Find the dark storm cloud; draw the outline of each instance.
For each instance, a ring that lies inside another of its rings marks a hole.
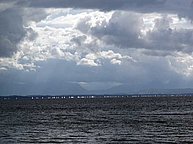
[[[126,48],[129,47],[143,47],[144,41],[139,38],[142,24],[144,23],[138,14],[123,12],[115,12],[107,23],[102,23],[105,25],[101,25],[94,27],[88,27],[91,29],[87,31],[97,37],[103,41],[108,44],[113,44],[117,46],[118,47]]]
[[[13,55],[17,50],[17,46],[16,46],[19,41],[25,36],[26,31],[24,30],[22,17],[21,17],[20,13],[21,11],[17,9],[7,9],[7,10],[0,12],[0,57],[9,57]]]
[[[181,17],[187,17],[192,19],[193,17],[192,13],[193,11],[193,4],[192,0],[141,0],[56,0],[20,0],[22,1],[18,1],[17,5],[22,6],[34,7],[45,8],[72,8],[93,9],[97,9],[106,11],[115,10],[126,10],[140,12],[148,13],[150,12],[173,13],[177,14]]]
[[[13,1],[9,0],[10,1],[1,1],[0,4],[0,57],[10,57],[15,53],[18,51],[18,44],[27,34],[29,37],[29,39],[34,40],[37,36],[37,34],[30,28],[26,28],[25,26],[30,20],[37,21],[42,20],[40,19],[45,18],[46,14],[45,14],[44,10],[38,9],[35,10],[31,9],[26,9],[19,7],[16,6],[12,3],[10,2],[15,2],[17,1]],[[5,4],[7,5],[2,5]]]
[[[56,0],[58,1],[54,0],[30,0],[26,1],[24,0],[17,3],[20,5],[24,4],[24,3],[28,4],[29,7],[35,7],[54,8],[82,8],[91,9],[110,10],[122,9],[133,8],[142,8],[146,6],[153,7],[151,6],[156,6],[158,7],[164,4],[165,0]]]

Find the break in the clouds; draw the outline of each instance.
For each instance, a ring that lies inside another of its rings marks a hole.
[[[142,89],[153,88],[191,88],[193,75],[193,51],[192,44],[193,46],[192,0],[180,1],[182,0],[118,0],[82,0],[78,1],[72,0],[38,0],[34,1],[30,0],[10,0],[6,1],[0,1],[0,90],[0,95],[17,94],[65,94],[108,93],[128,93]]]

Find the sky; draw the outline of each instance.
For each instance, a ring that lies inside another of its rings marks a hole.
[[[193,0],[0,0],[0,95],[22,95],[41,94],[45,95],[78,94],[101,94],[110,93],[115,94],[136,92],[140,90],[151,89],[165,89],[188,88],[193,88]]]

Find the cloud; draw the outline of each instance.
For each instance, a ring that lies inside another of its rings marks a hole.
[[[25,32],[25,36],[18,46],[20,48],[17,52],[17,56],[11,56],[14,58],[3,60],[1,65],[7,68],[12,68],[34,70],[38,61],[46,61],[49,59],[61,59],[67,61],[74,61],[77,65],[92,66],[101,66],[105,64],[121,65],[126,62],[130,64],[139,62],[142,54],[148,56],[144,60],[145,62],[148,57],[164,57],[169,60],[170,57],[178,57],[177,53],[179,52],[191,54],[192,36],[192,26],[190,22],[184,19],[180,19],[175,15],[147,14],[142,14],[131,12],[122,11],[108,12],[104,12],[88,10],[78,10],[79,12],[75,10],[66,10],[58,9],[56,10],[49,10],[46,13],[47,16],[41,21],[37,18],[36,22],[33,18],[26,20],[24,20],[29,22]],[[174,69],[172,70],[176,71],[178,70]]]
[[[84,0],[80,2],[79,1],[74,5],[74,1],[14,1],[10,0],[8,4],[6,0],[2,4],[7,6],[0,10],[0,50],[0,85],[2,84],[0,93],[8,93],[8,88],[11,94],[18,89],[18,93],[25,89],[25,93],[33,93],[37,87],[37,92],[44,93],[48,88],[50,93],[59,91],[61,93],[70,92],[68,88],[73,91],[74,88],[79,89],[75,92],[86,92],[81,88],[93,90],[101,89],[106,85],[104,89],[118,87],[114,89],[116,93],[121,89],[126,91],[145,88],[173,88],[191,86],[193,77],[192,55],[193,35],[193,26],[190,20],[184,17],[189,17],[188,10],[183,10],[190,6],[185,2],[179,5],[180,1],[176,0],[178,4],[172,5],[173,1],[120,1],[116,1],[112,0],[112,4],[105,1],[92,1],[92,2]],[[61,9],[58,7],[71,7],[75,9]],[[65,2],[69,2],[64,5],[62,6]],[[60,2],[60,5],[55,5]]]
[[[0,4],[0,12],[4,11],[11,8],[15,5],[16,1],[11,1],[7,2],[9,1],[3,1],[5,2],[1,1]]]
[[[108,48],[108,45],[102,43],[99,39],[89,35],[85,34],[78,30],[74,28],[76,24],[81,19],[85,16],[90,16],[94,18],[93,15],[98,17],[101,19],[107,19],[112,13],[107,13],[96,11],[82,11],[73,15],[64,15],[66,10],[63,11],[59,9],[53,13],[50,10],[50,15],[43,20],[38,22],[29,24],[28,29],[32,29],[38,37],[36,39],[32,40],[33,35],[26,35],[25,39],[19,44],[20,50],[20,62],[24,61],[30,64],[34,62],[41,61],[45,61],[49,59],[62,59],[66,61],[73,61],[77,63],[77,65],[94,66],[100,66],[105,61],[109,61],[109,64],[121,64],[123,60],[128,59],[126,60],[132,61],[132,58],[123,54],[114,52],[114,50],[108,50],[113,47]],[[93,25],[95,22],[93,19]],[[76,20],[73,19],[76,18]]]
[[[142,27],[143,29],[143,22],[142,18],[140,14],[133,13],[131,12],[119,11],[113,13],[110,18],[97,19],[95,16],[95,20],[93,23],[93,18],[88,16],[80,20],[76,26],[78,30],[87,35],[91,35],[98,38],[99,39],[109,45],[114,45],[118,47],[126,48],[129,47],[129,48],[133,47],[137,48],[139,47],[143,47],[143,43],[144,43],[143,39],[140,38],[141,32]],[[92,24],[95,23],[94,25]]]
[[[114,82],[78,82],[79,85],[83,88],[89,91],[98,90],[106,90],[111,88],[114,87],[122,85],[122,83]]]
[[[109,60],[111,64],[116,64],[120,65],[121,64],[123,60],[127,60],[131,62],[135,62],[135,61],[132,57],[128,56],[124,56],[119,53],[115,53],[114,51],[110,50],[106,51],[101,51],[94,53],[88,53],[85,57],[80,60],[81,61],[77,63],[80,65],[96,66],[101,66],[103,62],[103,61],[107,60],[107,61]]]
[[[6,5],[5,9],[0,7],[0,57],[11,57],[17,52],[19,48],[18,45],[26,36],[29,37],[30,40],[34,40],[37,36],[37,33],[34,32],[32,28],[27,27],[29,22],[34,21],[38,22],[36,21],[40,20],[46,16],[44,15],[46,15],[44,11],[36,9],[35,11],[31,9],[25,9],[14,6],[13,2],[9,2],[11,3],[0,3],[2,5]],[[40,13],[41,11],[41,15]]]
[[[23,23],[22,18],[20,14],[20,10],[16,9],[7,9],[7,10],[0,12],[0,57],[9,57],[13,55],[17,50],[17,45],[25,35],[26,32],[23,26]]]
[[[47,15],[43,8],[60,8],[84,8],[88,9],[111,10],[125,10],[132,11],[135,13],[123,12],[115,12],[109,22],[105,21],[101,24],[90,29],[90,25],[84,22],[89,21],[89,17],[86,18],[81,22],[77,25],[82,32],[89,33],[84,30],[90,30],[91,34],[99,38],[101,35],[103,40],[107,43],[112,43],[118,46],[123,47],[143,47],[143,46],[151,48],[158,47],[160,42],[156,39],[160,40],[167,37],[168,38],[175,42],[179,40],[180,42],[186,40],[183,45],[179,46],[175,46],[178,52],[179,51],[189,52],[189,48],[186,48],[192,43],[188,43],[191,41],[190,37],[185,37],[188,35],[192,35],[192,32],[184,30],[180,31],[176,31],[172,29],[165,30],[163,34],[160,28],[148,33],[148,38],[145,42],[140,38],[141,34],[140,28],[144,26],[143,25],[142,18],[140,14],[136,14],[135,12],[140,12],[149,13],[153,12],[168,13],[172,13],[177,14],[182,17],[191,17],[190,12],[192,9],[192,1],[188,0],[186,2],[182,2],[178,0],[174,2],[167,0],[149,0],[145,1],[139,0],[129,0],[131,1],[123,0],[120,1],[112,0],[109,3],[109,0],[102,1],[90,0],[92,1],[85,0],[78,2],[74,0],[70,1],[69,0],[59,1],[48,0],[48,1],[43,0],[31,1],[24,1],[11,0],[9,1],[1,1],[1,5],[0,18],[1,19],[0,26],[1,36],[0,45],[0,57],[9,57],[16,53],[18,49],[17,45],[22,39],[26,35],[27,31],[24,27],[28,22],[32,21],[36,22],[44,19]],[[35,32],[33,35],[33,29],[30,28],[32,41],[36,36]],[[166,44],[166,45],[162,47],[170,47],[174,44],[170,42],[171,45]],[[64,26],[64,23],[58,24],[58,26]],[[127,24],[131,28],[127,29]],[[155,27],[159,27],[157,23]],[[78,40],[76,37],[74,40]],[[168,31],[172,30],[172,32]],[[161,37],[160,33],[162,33]],[[70,19],[66,20],[69,21]]]
[[[113,44],[119,47],[137,47],[141,45],[143,45],[139,43],[143,43],[141,39],[140,41],[140,32],[143,22],[139,15],[138,14],[125,12],[121,11],[123,12],[114,12],[109,21],[104,20],[104,22],[93,27],[91,25],[89,28],[88,33],[95,36],[103,41],[108,44]],[[78,23],[78,28],[80,27]],[[81,30],[83,29],[79,29],[83,32],[85,32]]]
[[[3,71],[9,70],[7,68],[3,67],[1,67],[0,70],[0,72]]]
[[[153,51],[163,51],[159,56],[168,54],[172,55],[172,52],[178,52],[180,51],[186,53],[191,53],[192,49],[191,47],[193,43],[193,28],[183,27],[173,24],[175,19],[179,24],[182,20],[174,15],[159,15],[159,17],[153,16],[153,14],[147,15],[149,14],[141,14],[130,12],[122,11],[118,11],[113,13],[111,17],[107,20],[108,19],[96,20],[93,27],[93,21],[91,17],[85,17],[84,19],[80,19],[79,23],[77,25],[77,29],[86,35],[90,35],[95,37],[108,45],[113,45],[119,48],[123,48],[127,49],[131,48],[152,50]],[[182,25],[186,25],[190,22],[188,21]]]
[[[29,7],[35,7],[54,8],[70,8],[68,7],[75,8],[92,9],[111,10],[122,9],[135,8],[139,8],[143,9],[143,7],[161,6],[164,4],[165,0],[145,0],[147,1],[141,0],[118,0],[120,1],[114,0],[84,0],[80,1],[72,0],[57,0],[59,1],[51,0],[37,0],[35,1],[31,0],[25,1],[26,0],[19,2],[18,5],[28,4]]]
[[[193,56],[191,55],[186,54],[178,53],[178,56],[170,58],[169,61],[170,66],[173,70],[182,75],[186,76],[188,78],[192,77],[193,75],[192,76],[193,72]]]
[[[142,14],[124,11],[106,12],[81,10],[78,14],[75,10],[71,11],[58,9],[53,11],[49,10],[49,15],[44,19],[28,25],[28,29],[31,29],[37,36],[37,38],[33,40],[33,34],[31,36],[27,34],[24,40],[20,44],[20,59],[17,63],[21,64],[28,63],[29,66],[38,61],[46,61],[49,59],[62,59],[66,61],[73,61],[79,65],[92,66],[100,66],[107,62],[107,63],[115,65],[121,65],[124,61],[131,62],[137,62],[141,54],[158,57],[177,56],[177,52],[187,53],[191,54],[191,46],[192,42],[191,38],[192,28],[188,21],[184,19],[180,19],[174,15],[148,14]],[[187,25],[186,29],[183,25]],[[121,52],[123,49],[127,51]],[[70,14],[66,13],[70,12]]]
[[[191,51],[189,47],[192,45],[191,40],[192,31],[185,29],[176,30],[170,27],[171,21],[169,25],[160,21],[168,21],[171,17],[162,17],[156,21],[153,30],[147,31],[145,37],[142,31],[144,28],[144,21],[145,14],[135,13],[138,12],[138,8],[142,10],[154,6],[160,7],[168,11],[168,9],[181,9],[186,8],[190,5],[191,1],[186,2],[180,6],[178,5],[179,1],[177,1],[173,7],[172,2],[166,1],[143,1],[139,0],[135,1],[127,1],[123,0],[118,2],[113,0],[110,6],[108,4],[109,10],[123,9],[134,11],[134,12],[119,11],[113,12],[96,12],[95,16],[88,15],[90,12],[83,13],[80,9],[80,14],[68,14],[69,11],[62,14],[49,16],[47,12],[43,8],[54,7],[59,7],[90,8],[95,8],[108,10],[106,5],[108,1],[104,1],[102,2],[93,0],[92,3],[84,0],[81,3],[73,1],[51,1],[53,0],[46,1],[42,0],[36,1],[22,1],[2,1],[1,5],[7,5],[7,9],[1,12],[1,23],[9,23],[6,28],[1,27],[0,54],[1,57],[10,57],[18,51],[18,44],[25,36],[28,37],[28,41],[33,40],[37,37],[38,33],[34,31],[34,28],[27,26],[31,25],[30,22],[38,23],[38,21],[42,20],[41,25],[39,22],[39,27],[58,28],[64,29],[71,27],[73,23],[77,23],[77,19],[81,21],[77,24],[77,30],[85,34],[74,35],[69,43],[77,46],[75,47],[79,47],[80,51],[97,51],[98,47],[104,46],[101,42],[107,45],[112,45],[123,48],[138,48],[163,50],[172,51],[180,51],[190,53]],[[162,25],[168,25],[168,28],[161,28]],[[169,43],[164,43],[165,39],[169,39]],[[121,62],[113,60],[112,63],[119,63]],[[58,48],[58,52],[62,52],[64,51]],[[13,21],[8,17],[14,17]],[[164,53],[169,55],[169,52]],[[146,12],[151,12],[147,10]]]
[[[35,8],[68,8],[89,9],[98,9],[103,11],[122,10],[138,12],[143,13],[151,13],[155,12],[160,13],[169,13],[176,14],[180,17],[184,17],[192,19],[193,18],[191,14],[193,11],[193,4],[192,0],[184,0],[186,1],[178,0],[173,1],[171,0],[120,0],[119,1],[115,0],[83,0],[79,1],[75,0],[56,0],[58,1],[52,0],[35,0],[37,1],[31,0],[26,0],[18,1],[14,0],[16,1],[18,6],[32,7]]]
[[[193,29],[181,28],[179,29],[171,28],[170,23],[172,23],[172,18],[163,16],[161,19],[157,19],[155,22],[155,24],[153,30],[148,32],[146,37],[147,43],[146,45],[151,49],[165,50],[172,51],[180,51],[186,53],[191,53],[192,51],[192,47],[191,49],[193,42],[192,44],[193,36]]]
[[[94,60],[90,59],[82,58],[78,63],[78,65],[83,65],[94,66],[98,66],[100,64],[97,64]]]

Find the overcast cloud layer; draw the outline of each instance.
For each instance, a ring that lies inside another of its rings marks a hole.
[[[30,94],[66,94],[107,93],[127,93],[143,89],[160,88],[193,88],[193,71],[193,26],[192,22],[193,4],[192,0],[188,0],[184,1],[180,0],[90,0],[82,0],[78,1],[74,0],[5,0],[0,1],[0,95],[19,94],[25,95]]]

